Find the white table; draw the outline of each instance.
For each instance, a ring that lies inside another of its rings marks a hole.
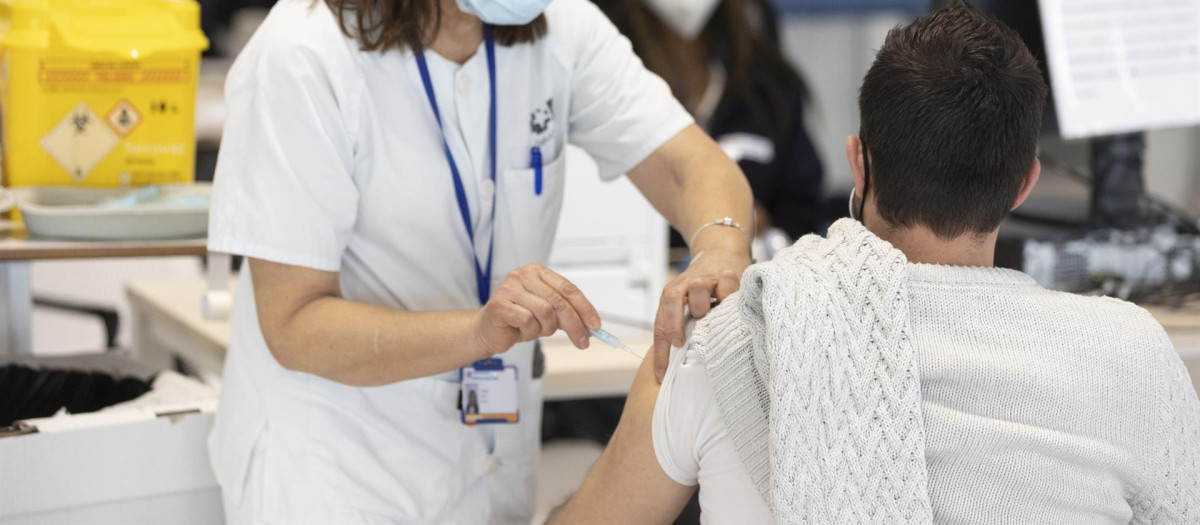
[[[199,309],[205,289],[204,281],[198,277],[194,279],[151,280],[131,282],[126,288],[134,313],[134,349],[141,359],[157,366],[170,366],[172,354],[181,356],[208,382],[218,385],[225,352],[230,340],[229,322],[204,320]],[[633,357],[595,342],[588,351],[578,351],[563,337],[543,339],[543,348],[546,355],[545,393],[548,400],[576,399],[617,396],[627,393],[640,362]],[[1200,391],[1200,301],[1182,309],[1150,308],[1151,313],[1164,325],[1174,345],[1188,366],[1195,385]],[[645,352],[651,347],[651,335],[643,332],[640,336],[624,337],[626,343],[638,352]]]
[[[179,356],[203,379],[210,384],[219,384],[222,365],[230,340],[229,321],[210,321],[203,318],[200,307],[205,288],[203,279],[192,279],[146,280],[129,283],[126,290],[133,312],[133,349],[138,359],[157,366],[170,366],[173,354]],[[576,399],[619,396],[627,393],[640,362],[634,357],[596,342],[586,351],[576,350],[565,337],[553,337],[542,340],[546,361],[544,389],[547,400]],[[640,336],[624,337],[626,344],[641,353],[651,347],[651,334],[643,332]]]
[[[31,238],[22,224],[9,220],[0,220],[0,356],[23,355],[32,355],[31,340],[31,324],[32,294],[30,280],[30,262],[37,260],[127,257],[151,257],[185,255],[205,255],[205,239],[161,241],[132,241],[110,242],[76,241]]]

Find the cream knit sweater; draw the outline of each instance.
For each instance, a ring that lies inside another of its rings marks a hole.
[[[905,264],[903,255],[853,221],[841,221],[831,229],[829,240],[807,237],[772,262],[748,269],[742,290],[697,325],[691,344],[702,354],[725,425],[760,493],[781,523],[1200,523],[1200,405],[1186,372],[1160,326],[1144,310],[1116,300],[1087,298],[1043,290],[1024,274],[1005,270]],[[914,336],[908,321],[910,314],[924,331]]]

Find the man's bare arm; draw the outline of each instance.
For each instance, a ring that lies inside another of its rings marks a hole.
[[[654,409],[660,387],[655,377],[653,366],[654,356],[652,352],[644,360],[637,373],[618,426],[606,449],[579,489],[568,502],[554,512],[547,523],[556,525],[581,523],[594,524],[612,523],[617,524],[668,524],[673,522],[694,493],[696,487],[680,485],[666,475],[658,463],[653,446],[652,427]]]

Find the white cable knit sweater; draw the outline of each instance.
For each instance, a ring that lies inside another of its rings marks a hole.
[[[725,426],[756,485],[779,523],[988,523],[1002,521],[1028,523],[1200,523],[1200,405],[1186,372],[1160,326],[1142,310],[1126,303],[1045,291],[1020,272],[907,264],[902,254],[852,220],[833,226],[829,238],[807,237],[769,263],[748,269],[741,291],[699,323],[690,343],[702,355]],[[908,315],[921,319],[943,319],[940,333],[922,333],[920,354],[914,353]],[[908,294],[910,283],[922,292]]]

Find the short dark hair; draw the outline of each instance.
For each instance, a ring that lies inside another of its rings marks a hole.
[[[872,158],[870,183],[881,218],[896,227],[924,226],[943,239],[994,231],[1006,217],[1036,156],[1042,117],[1048,89],[1036,61],[1015,31],[960,0],[902,27],[891,30],[864,80],[859,99],[862,123],[861,136]]]
[[[427,28],[440,26],[442,13],[440,0],[324,0],[334,13],[343,32],[349,37],[356,38],[364,51],[375,51],[386,52],[391,49],[409,49],[428,44],[422,40],[427,37]],[[547,24],[544,15],[539,14],[532,22],[518,26],[495,26],[495,41],[504,47],[534,41],[546,34]]]

